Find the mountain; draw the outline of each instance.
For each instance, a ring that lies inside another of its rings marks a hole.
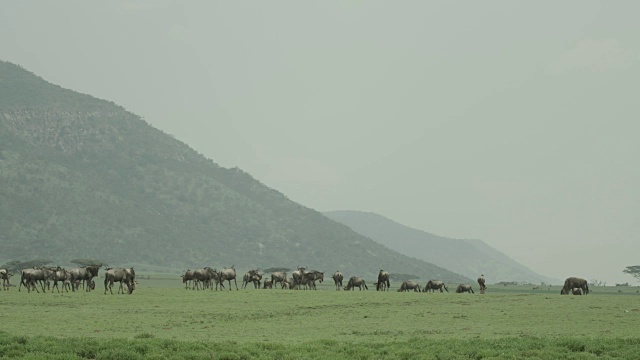
[[[423,261],[400,254],[311,209],[290,200],[283,194],[266,186],[239,168],[223,168],[180,141],[152,127],[138,116],[111,102],[98,99],[53,85],[17,65],[0,61],[0,217],[0,244],[2,261],[44,259],[56,264],[66,264],[73,259],[98,259],[110,264],[133,265],[175,272],[207,266],[220,268],[235,265],[239,272],[254,268],[283,267],[294,268],[298,265],[331,273],[339,268],[346,276],[357,275],[374,278],[381,267],[393,274],[409,274],[424,279],[435,277],[451,282],[468,282],[468,278]]]
[[[534,283],[558,283],[558,280],[540,275],[513,260],[503,253],[489,246],[481,240],[454,239],[438,236],[400,224],[377,214],[354,211],[334,211],[323,213],[328,217],[346,225],[355,231],[407,256],[414,256],[424,261],[429,262],[474,279],[483,273],[488,282],[492,283],[512,281]]]

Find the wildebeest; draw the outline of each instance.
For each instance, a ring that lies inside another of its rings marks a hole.
[[[55,288],[59,293],[60,291],[59,287],[57,282],[61,282],[63,287],[63,291],[68,290],[64,283],[69,284],[71,284],[67,281],[68,279],[68,274],[66,270],[58,266],[53,272],[51,278],[53,281],[53,288]]]
[[[413,281],[408,280],[403,282],[398,290],[398,292],[403,292],[411,290],[414,290],[414,292],[421,292],[419,284]]]
[[[336,271],[332,276],[332,278],[334,281],[336,286],[336,290],[340,290],[340,288],[342,288],[343,275],[340,271]]]
[[[107,292],[107,288],[113,295],[112,288],[114,282],[119,282],[118,294],[124,294],[124,285],[126,285],[128,294],[132,293],[135,287],[135,272],[133,268],[107,268],[104,275],[105,278],[104,283],[105,289],[104,294],[108,293]]]
[[[272,286],[276,286],[277,289],[277,284],[279,283],[281,284],[281,288],[284,288],[284,284],[287,280],[287,276],[286,272],[275,272],[271,273],[271,278]]]
[[[456,293],[463,293],[465,292],[474,293],[474,292],[471,285],[465,284],[461,284],[457,286]]]
[[[218,285],[220,285],[220,290],[224,287],[222,283],[220,283],[219,278],[219,274],[216,270],[209,267],[194,270],[194,285],[193,289],[200,289],[200,285],[202,285],[202,289],[209,288],[213,290],[212,282],[215,282],[215,289],[218,290]]]
[[[188,289],[190,281],[192,284],[192,286],[196,284],[193,284],[194,280],[194,271],[193,271],[189,269],[182,275],[181,275],[183,283],[185,284],[185,289]]]
[[[254,284],[254,289],[258,289],[260,288],[260,284],[262,277],[259,270],[255,269],[256,270],[251,270],[244,275],[243,277],[243,281],[242,288],[246,288],[246,287],[250,282]]]
[[[98,276],[98,272],[102,264],[94,264],[83,267],[71,269],[67,271],[69,278],[69,280],[72,286],[72,291],[76,291],[79,287],[79,283],[82,281],[83,287],[91,282],[93,278]],[[88,287],[85,287],[86,291],[92,290]]]
[[[389,273],[383,270],[380,270],[378,276],[378,281],[376,286],[376,290],[379,291],[383,291],[387,290],[390,286],[389,277]]]
[[[574,277],[570,277],[565,280],[565,281],[564,285],[561,291],[561,294],[569,294],[570,290],[571,292],[573,288],[579,288],[582,290],[582,294],[586,295],[589,293],[588,284],[587,280],[586,280],[582,278]]]
[[[263,289],[271,289],[273,286],[273,280],[271,279],[265,278],[263,282]]]
[[[7,269],[3,268],[1,269],[0,270],[0,279],[2,279],[3,284],[3,290],[9,290],[10,286],[10,278],[13,274],[10,273]]]
[[[48,281],[52,273],[51,269],[41,268],[33,268],[31,269],[23,269],[21,273],[21,278],[20,282],[19,291],[20,291],[23,284],[26,287],[29,293],[34,288],[38,293],[37,284],[40,281],[40,285],[43,292],[45,292],[45,281]]]
[[[572,290],[572,294],[575,295],[582,295],[582,292],[580,288],[573,288]],[[619,292],[621,292],[620,290]]]
[[[236,271],[234,265],[230,266],[232,267],[219,271],[219,277],[220,283],[224,283],[224,281],[228,281],[229,283],[230,291],[232,290],[230,281],[234,279],[234,283],[237,290],[240,290],[237,288],[236,275]]]
[[[367,291],[368,289],[364,279],[362,277],[352,276],[349,280],[349,281],[347,285],[344,289],[348,291],[348,290],[352,290],[353,291],[355,287],[358,287],[361,292],[363,286]]]
[[[319,271],[314,270],[304,273],[302,280],[301,279],[301,284],[305,286],[305,289],[308,285],[309,289],[313,289],[316,290],[316,286],[315,282],[318,281],[322,283],[324,279],[324,273]]]
[[[303,277],[305,273],[306,268],[298,266],[297,270],[292,272],[293,282],[293,288],[297,287],[299,289],[302,282]]]
[[[442,294],[443,290],[443,289],[448,292],[448,290],[444,282],[437,280],[429,280],[425,286],[423,290],[423,292],[427,292],[432,291],[430,292],[435,292],[435,290],[439,290]]]
[[[480,293],[483,294],[485,293],[486,288],[485,283],[485,279],[483,274],[481,274],[481,275],[477,280],[478,283],[480,288]]]

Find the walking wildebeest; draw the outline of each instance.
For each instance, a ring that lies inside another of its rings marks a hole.
[[[69,280],[68,279],[68,274],[66,270],[58,266],[53,272],[51,278],[53,281],[53,287],[51,290],[52,292],[54,287],[59,293],[60,291],[59,287],[57,282],[61,282],[63,287],[63,291],[68,290],[65,286],[65,281]]]
[[[561,291],[561,293],[568,294],[574,288],[579,288],[582,290],[582,294],[587,295],[589,292],[588,283],[586,279],[575,277],[570,277],[565,280],[565,281],[564,285]]]
[[[40,285],[43,292],[45,292],[45,282],[49,280],[53,271],[45,268],[34,268],[30,269],[23,269],[21,273],[21,283],[20,281],[19,292],[23,284],[26,287],[29,293],[34,288],[38,293],[37,284],[40,281]]]
[[[461,284],[457,286],[456,293],[463,293],[465,292],[474,293],[474,292],[471,285],[465,284]]]
[[[234,265],[232,265],[231,268],[225,269],[220,271],[219,274],[219,279],[221,283],[224,283],[224,281],[228,281],[229,283],[230,291],[232,290],[230,281],[234,279],[234,283],[237,290],[240,290],[237,288],[236,275],[236,271]]]
[[[389,273],[381,269],[378,275],[378,281],[376,286],[376,290],[379,291],[383,291],[387,290],[390,286],[389,277]]]
[[[242,288],[246,288],[246,287],[250,282],[254,284],[254,289],[259,289],[260,287],[260,282],[262,278],[262,274],[261,276],[259,269],[254,269],[256,270],[251,270],[244,275],[243,277],[243,281]]]
[[[363,285],[365,289],[368,290],[368,288],[366,284],[364,279],[362,277],[352,276],[349,280],[348,284],[347,285],[344,289],[348,291],[348,290],[352,290],[353,291],[355,287],[358,287],[361,292],[362,290]]]
[[[423,292],[427,292],[432,291],[430,292],[435,292],[435,290],[439,290],[442,294],[444,287],[444,290],[448,292],[448,290],[444,282],[437,280],[429,280],[425,286],[423,290]]]
[[[275,272],[271,273],[271,281],[272,285],[270,286],[276,286],[277,289],[277,284],[279,283],[281,284],[281,288],[284,288],[284,284],[287,280],[287,276],[286,272]]]
[[[477,280],[478,283],[480,288],[480,294],[484,294],[486,289],[485,283],[485,279],[483,274],[481,274],[481,275]]]
[[[398,292],[403,292],[411,290],[414,290],[414,292],[421,292],[419,284],[413,281],[404,281],[398,290]]]
[[[134,289],[135,279],[135,272],[132,267],[128,269],[122,268],[107,268],[104,275],[105,278],[104,283],[105,289],[104,294],[108,293],[107,292],[107,288],[113,295],[112,288],[114,282],[119,282],[118,294],[124,294],[124,289],[123,285],[126,285],[128,294],[132,293]]]
[[[189,285],[189,282],[193,282],[192,283],[192,286],[196,284],[193,283],[194,281],[194,271],[193,271],[189,269],[184,273],[186,274],[181,275],[183,282],[185,285],[185,289],[188,289]]]
[[[340,271],[336,271],[333,275],[332,278],[334,281],[336,286],[336,290],[340,290],[340,288],[342,288],[343,275]]]
[[[82,282],[83,286],[87,292],[91,290],[87,285],[91,282],[93,278],[98,276],[98,272],[102,264],[94,264],[83,267],[70,269],[71,270],[67,270],[69,280],[72,286],[72,291],[79,290],[79,283]]]

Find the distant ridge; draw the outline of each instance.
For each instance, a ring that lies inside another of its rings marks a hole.
[[[141,270],[152,268],[174,273],[205,266],[221,268],[235,265],[240,274],[251,268],[288,267],[302,266],[326,272],[327,278],[338,269],[347,276],[356,275],[374,279],[381,267],[392,273],[417,275],[422,281],[435,276],[451,282],[467,282],[468,278],[432,264],[400,254],[311,209],[290,200],[283,194],[266,186],[239,168],[223,168],[174,138],[151,126],[138,116],[113,103],[53,85],[17,65],[0,61],[0,202],[0,263],[44,259],[63,266],[73,259],[100,259],[110,264],[135,265]]]
[[[375,213],[354,211],[332,211],[322,213],[332,219],[348,226],[355,231],[405,255],[412,256],[474,279],[483,273],[489,283],[495,283],[503,281],[527,282],[537,284],[544,282],[548,284],[559,282],[551,278],[540,275],[513,260],[501,252],[489,246],[480,240],[465,240],[448,238],[435,235],[400,224]]]

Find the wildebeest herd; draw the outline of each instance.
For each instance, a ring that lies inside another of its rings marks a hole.
[[[82,267],[67,269],[59,267],[36,267],[24,269],[20,272],[20,283],[18,289],[19,292],[24,285],[28,292],[34,291],[39,292],[53,291],[62,292],[75,291],[79,290],[81,285],[84,291],[91,291],[95,289],[95,283],[94,278],[98,277],[98,272],[103,264],[93,264]],[[113,294],[112,288],[115,282],[119,283],[118,293],[125,293],[132,294],[136,286],[136,276],[133,268],[106,268],[104,276],[105,295],[108,291]],[[0,277],[3,282],[3,289],[7,290],[12,286],[9,279],[14,275],[6,269],[0,269]]]
[[[21,270],[19,292],[23,286],[29,291],[44,292],[55,289],[60,292],[60,283],[63,291],[78,291],[81,285],[84,291],[91,291],[95,289],[95,283],[93,279],[98,276],[98,272],[103,264],[94,264],[71,269],[44,267],[37,267]],[[293,271],[290,278],[285,271],[275,271],[264,277],[258,269],[253,269],[243,275],[241,288],[245,288],[252,283],[255,289],[268,289],[277,288],[279,284],[281,289],[304,289],[317,290],[316,282],[320,283],[324,282],[324,272],[311,270],[298,266],[297,270]],[[221,270],[206,267],[194,270],[187,270],[181,277],[186,289],[224,289],[225,280],[231,290],[231,280],[238,291],[235,266]],[[104,295],[108,291],[113,294],[112,288],[115,282],[119,284],[118,293],[132,294],[136,287],[136,276],[133,268],[106,268],[104,276]],[[423,288],[416,281],[406,280],[401,283],[398,292],[434,292],[438,289],[441,293],[449,290],[443,281],[437,280],[429,280]],[[340,271],[336,271],[331,277],[334,281],[336,290],[368,290],[365,280],[359,276],[351,276],[343,287],[344,276]],[[588,283],[584,278],[570,277],[565,280],[561,294],[585,295],[589,293]],[[388,271],[380,270],[377,281],[374,285],[377,291],[389,291],[391,286]],[[8,290],[11,286],[10,279],[13,274],[6,269],[0,267],[0,275],[3,290]],[[474,293],[472,286],[468,284],[459,284],[456,289],[456,293]],[[481,295],[486,292],[485,278],[482,274],[477,280]]]

